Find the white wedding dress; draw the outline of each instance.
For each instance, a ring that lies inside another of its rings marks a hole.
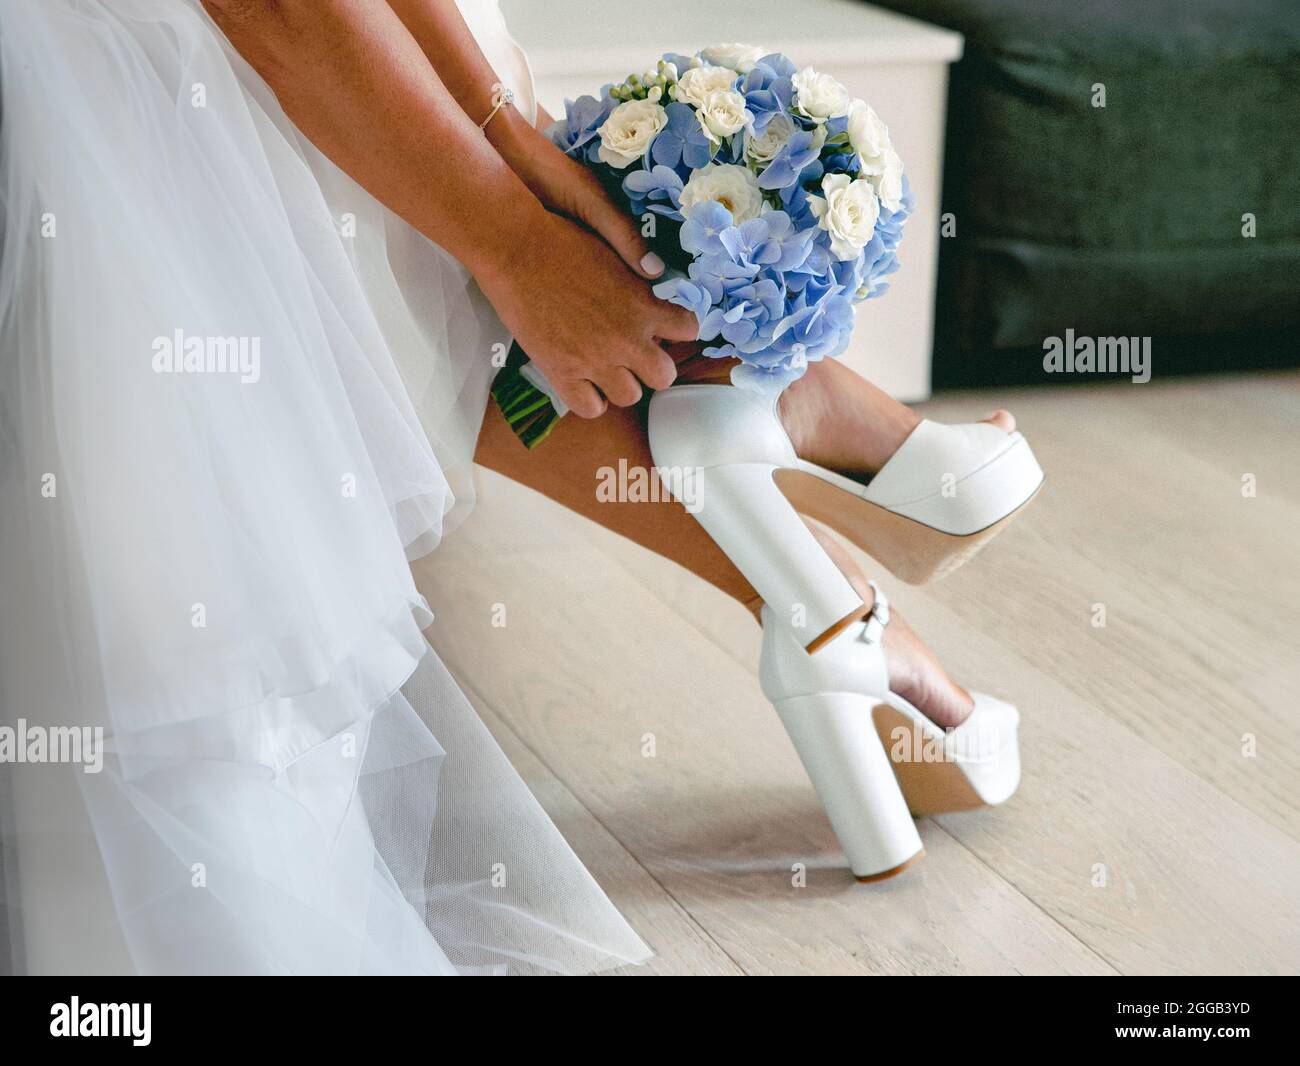
[[[493,345],[509,339],[463,267],[371,198],[308,143],[195,0],[0,0],[0,225],[0,712],[11,746],[59,727],[103,727],[107,754],[98,774],[69,762],[2,765],[4,949],[15,972],[327,973],[581,972],[643,960],[649,951],[598,888],[510,766],[420,632],[432,616],[413,584],[407,559],[431,550],[472,501],[471,455],[487,399]],[[529,72],[492,0],[460,0],[463,13],[491,63],[532,109]],[[177,371],[158,353],[187,339],[231,338],[259,358],[240,374],[221,369],[209,346]]]

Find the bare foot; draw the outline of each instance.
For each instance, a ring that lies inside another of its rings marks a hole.
[[[826,360],[810,365],[807,373],[781,393],[780,417],[799,457],[860,480],[867,481],[888,461],[921,421],[921,417],[837,360]],[[1015,420],[1007,411],[999,410],[984,420],[1009,433],[1015,430]]]
[[[969,693],[950,678],[931,650],[925,645],[906,621],[891,606],[890,621],[884,632],[883,642],[889,673],[890,689],[913,705],[932,721],[945,729],[956,727],[972,713],[975,704]]]
[[[781,395],[778,413],[799,457],[865,482],[877,473],[922,420],[919,415],[837,360],[829,359],[810,364],[804,376],[789,385]],[[711,359],[698,354],[700,343],[666,345],[677,364],[679,384],[728,384],[735,359]],[[1017,428],[1014,417],[1006,410],[998,410],[983,420],[1010,434]]]
[[[883,640],[891,691],[904,698],[939,726],[950,729],[958,725],[974,710],[973,698],[950,678],[934,654],[896,610],[891,607],[889,625],[885,627]],[[874,603],[875,593],[853,558],[833,535],[811,522],[805,521],[827,554],[846,577],[868,607]]]
[[[939,726],[946,729],[956,727],[972,713],[974,705],[971,695],[951,679],[936,657],[892,606],[890,622],[885,629],[883,640],[891,691],[904,698]],[[827,554],[854,587],[868,608],[874,603],[875,593],[850,554],[834,536],[812,522],[804,520]],[[761,623],[761,601],[756,598],[747,604]]]

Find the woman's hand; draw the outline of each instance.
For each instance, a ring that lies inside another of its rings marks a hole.
[[[489,139],[520,178],[547,208],[581,222],[603,238],[632,270],[645,279],[655,280],[663,273],[664,265],[659,256],[650,251],[640,232],[638,220],[613,201],[590,170],[567,156],[512,108],[506,108],[494,119],[487,129]],[[552,119],[539,107],[539,127],[550,126]]]
[[[699,329],[693,313],[657,299],[641,279],[660,277],[665,264],[647,248],[633,216],[611,200],[592,172],[560,151],[514,109],[506,109],[489,127],[489,139],[523,182],[553,214],[532,247],[533,266],[515,259],[509,276],[488,282],[485,291],[524,349],[568,407],[581,417],[597,417],[608,405],[629,406],[641,399],[643,385],[656,389],[668,387],[676,377],[675,358],[660,345],[694,341]],[[549,125],[551,117],[539,108],[539,124]]]
[[[641,396],[641,384],[665,388],[675,377],[674,363],[655,340],[689,340],[698,334],[694,314],[657,299],[602,238],[545,208],[444,84],[430,63],[430,54],[444,56],[466,85],[487,92],[494,78],[452,4],[399,4],[407,18],[435,14],[425,51],[386,0],[203,0],[208,11],[232,43],[267,81],[294,124],[323,152],[379,200],[463,263],[473,274],[513,334],[575,414],[594,418],[611,403],[628,406]],[[613,232],[615,211],[600,209],[583,193],[563,194],[573,184],[553,162],[563,154],[533,130],[548,155],[534,178],[553,201]],[[515,108],[505,108],[488,126],[494,128]],[[474,114],[487,114],[486,100],[473,103]],[[625,228],[619,248],[632,248]],[[441,36],[448,23],[459,32]],[[478,64],[456,65],[467,56]]]
[[[656,389],[670,386],[676,375],[674,361],[658,342],[694,340],[699,328],[693,313],[656,298],[645,281],[630,272],[604,240],[559,215],[543,213],[530,236],[505,263],[476,273],[481,287],[517,340],[569,408],[580,417],[598,417],[610,403],[625,407],[636,403],[642,395],[642,384]]]

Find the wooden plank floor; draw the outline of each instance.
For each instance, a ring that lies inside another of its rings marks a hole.
[[[1011,698],[1023,711],[1024,784],[1004,807],[922,820],[927,857],[913,872],[877,886],[856,885],[789,743],[756,684],[757,629],[744,611],[689,574],[512,483],[482,471],[478,511],[415,573],[438,617],[429,635],[521,772],[606,890],[659,956],[636,973],[1300,973],[1300,374],[952,396],[925,406],[928,416],[968,421],[1001,404],[1013,408],[1049,475],[1037,503],[974,563],[934,587],[908,588],[861,559],[963,683]],[[1242,495],[1244,474],[1255,475],[1256,495]],[[1095,604],[1105,605],[1106,626],[1094,627]],[[492,625],[502,603],[506,625]]]

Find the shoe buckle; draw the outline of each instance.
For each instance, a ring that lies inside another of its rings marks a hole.
[[[870,612],[864,619],[865,627],[860,639],[871,644],[878,643],[882,640],[884,632],[890,621],[890,609],[888,600],[884,593],[874,581],[868,581],[869,586],[874,590],[874,601]]]

